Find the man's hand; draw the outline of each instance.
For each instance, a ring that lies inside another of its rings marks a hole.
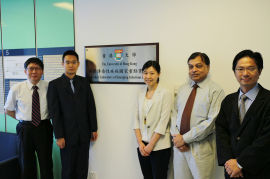
[[[5,113],[11,117],[15,119],[16,119],[15,115],[15,111],[13,111],[5,110]]]
[[[190,149],[188,145],[189,144],[186,144],[181,147],[177,149],[179,150],[179,151],[183,153],[189,151]]]
[[[242,170],[234,176],[234,178],[241,177],[243,178],[243,175]]]
[[[58,138],[56,142],[58,147],[62,149],[65,147],[65,139],[63,138],[59,138],[59,140]]]
[[[173,142],[175,147],[178,148],[182,147],[185,143],[185,141],[183,139],[183,135],[177,134],[172,135],[173,138],[172,141]]]
[[[140,142],[139,145],[139,150],[142,156],[149,156],[149,154],[148,154],[144,151],[145,145],[143,142]]]
[[[240,176],[243,177],[243,174],[240,168],[239,168],[237,164],[237,160],[235,159],[232,159],[228,160],[225,164],[225,168],[227,173],[229,174],[231,178],[234,177]]]
[[[98,133],[96,132],[92,132],[92,136],[91,141],[96,141],[98,136]]]
[[[149,155],[152,151],[154,147],[154,145],[150,143],[148,143],[146,147],[144,149],[145,153]]]

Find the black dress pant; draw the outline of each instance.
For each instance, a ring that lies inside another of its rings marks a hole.
[[[22,179],[37,179],[37,173],[36,158],[35,151],[38,158],[40,169],[40,173],[41,179],[53,179],[53,166],[52,155],[53,133],[53,129],[50,120],[42,120],[38,127],[34,126],[31,122],[23,123],[19,122],[16,127],[17,135],[17,145],[19,154],[19,158],[21,169]]]
[[[62,149],[60,149],[61,160],[62,166],[62,179],[87,179],[88,174],[89,154],[90,142],[90,138],[88,142],[83,142],[79,140],[79,142],[73,145],[67,145]]]
[[[141,155],[139,148],[137,150],[140,164],[144,179],[167,179],[167,176],[169,161],[171,154],[171,149],[169,148],[161,150],[156,151],[152,151],[149,156],[146,157]]]

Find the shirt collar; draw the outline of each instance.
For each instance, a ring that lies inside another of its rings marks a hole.
[[[33,86],[37,86],[39,90],[40,89],[41,89],[42,84],[41,81],[43,80],[39,79],[41,80],[35,85],[34,85],[28,80],[27,81],[27,85],[30,91],[31,89],[32,91],[32,88]]]
[[[209,81],[209,79],[207,75],[206,78],[202,81],[197,83],[197,84],[199,88],[203,88]],[[191,81],[190,86],[192,89],[193,87],[193,85],[197,82]]]
[[[258,85],[258,82],[252,89],[248,91],[245,95],[246,96],[251,100],[254,101],[260,89]],[[241,88],[240,86],[240,90],[238,99],[240,100],[241,96],[244,94],[241,89]]]
[[[68,78],[65,74],[64,72],[64,75],[68,82],[70,82],[70,80],[73,80],[74,83],[75,81],[76,74],[73,78],[73,79]]]

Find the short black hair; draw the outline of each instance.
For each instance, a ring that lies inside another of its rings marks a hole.
[[[263,69],[263,59],[260,53],[258,52],[254,52],[250,50],[244,50],[240,52],[235,56],[235,57],[233,61],[232,70],[235,71],[235,69],[239,60],[245,57],[248,57],[254,60],[258,68],[258,72],[259,71]]]
[[[78,63],[79,61],[79,57],[77,53],[75,51],[71,50],[67,50],[66,53],[65,51],[62,57],[62,62],[64,62],[64,60],[65,56],[69,55],[73,55],[76,56]]]
[[[42,62],[39,58],[33,57],[29,58],[24,64],[24,68],[27,69],[27,68],[30,63],[34,63],[40,66],[42,70],[44,70],[44,66],[43,61]]]
[[[188,59],[187,63],[191,60],[196,58],[196,57],[200,56],[202,60],[206,65],[210,65],[210,60],[208,56],[204,53],[199,52],[195,52],[192,54],[191,55]]]
[[[156,61],[150,61],[152,60],[148,61],[144,64],[142,68],[142,72],[146,69],[150,68],[148,67],[153,67],[157,72],[159,74],[161,69],[159,63]],[[159,77],[157,80],[157,84],[159,81]]]

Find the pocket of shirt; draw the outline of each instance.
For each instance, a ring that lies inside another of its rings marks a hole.
[[[200,102],[195,104],[194,103],[193,112],[196,117],[205,118],[208,116],[209,108],[210,108],[210,104],[207,102]]]

